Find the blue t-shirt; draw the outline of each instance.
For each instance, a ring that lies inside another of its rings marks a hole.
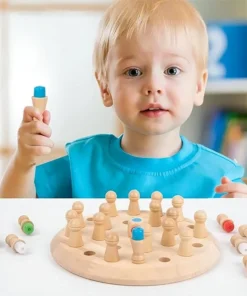
[[[199,144],[193,143],[183,136],[181,136],[182,144],[180,151],[171,157],[165,158],[145,158],[133,156],[125,152],[121,147],[121,142],[122,136],[118,137],[110,134],[102,134],[86,137],[66,144],[67,155],[65,156],[37,166],[35,177],[36,193],[39,198],[104,198],[107,191],[111,190],[116,192],[118,198],[127,198],[130,191],[134,189],[139,190],[141,198],[150,198],[153,191],[159,191],[163,194],[164,198],[171,198],[176,195],[180,195],[186,198],[205,198],[220,197],[220,195],[215,193],[215,187],[220,184],[222,176],[226,176],[234,182],[244,182],[240,179],[244,176],[244,169],[234,161],[222,155]]]

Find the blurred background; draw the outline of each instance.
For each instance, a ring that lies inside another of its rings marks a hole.
[[[0,0],[0,178],[17,144],[17,133],[22,117],[22,113],[25,106],[30,105],[34,87],[38,85],[45,85],[48,98],[47,108],[51,113],[52,117],[51,124],[55,146],[53,153],[47,157],[40,159],[41,162],[64,155],[64,145],[68,142],[89,135],[99,133],[112,133],[117,135],[121,134],[121,127],[114,115],[112,109],[104,108],[101,102],[99,91],[95,81],[92,69],[92,52],[98,24],[101,16],[112,0]],[[204,106],[194,109],[192,116],[184,126],[182,131],[189,139],[203,144],[236,160],[247,168],[247,138],[246,134],[247,126],[247,0],[191,0],[204,18],[208,27],[210,45],[209,68],[209,77]]]

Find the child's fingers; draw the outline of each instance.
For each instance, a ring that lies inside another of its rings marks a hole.
[[[32,106],[28,106],[24,108],[23,115],[23,121],[24,123],[33,121],[33,118],[36,118],[38,120],[42,120],[43,117],[42,114],[39,112],[40,111]]]
[[[230,183],[232,181],[230,179],[224,176],[221,180],[221,183],[224,184]]]
[[[48,125],[49,125],[51,117],[51,115],[49,111],[47,110],[45,110],[43,114],[43,122]]]
[[[222,198],[247,198],[247,194],[235,192],[233,193],[229,193],[223,196]]]
[[[215,191],[219,193],[225,192],[232,193],[237,192],[247,194],[247,188],[246,184],[238,183],[234,183],[233,182],[229,183],[220,185],[215,188]]]

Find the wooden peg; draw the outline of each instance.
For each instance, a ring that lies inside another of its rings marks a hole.
[[[68,245],[73,248],[78,248],[83,246],[84,244],[82,237],[82,232],[81,234],[82,227],[80,218],[78,218],[70,220],[69,225],[69,234]]]
[[[105,215],[101,212],[97,213],[96,213],[93,218],[94,224],[94,228],[92,236],[92,239],[98,241],[104,241],[105,239],[105,223],[104,225],[105,219]]]
[[[187,257],[191,257],[193,254],[193,250],[192,243],[193,233],[192,229],[191,229],[187,227],[183,227],[180,231],[179,236],[180,234],[180,241],[178,251],[178,255],[180,256]]]
[[[246,254],[243,258],[243,263],[246,269],[247,269],[247,256]]]
[[[34,225],[32,221],[30,220],[28,216],[24,215],[23,215],[19,217],[18,222],[21,227],[22,231],[26,234],[29,235],[33,233],[34,229]]]
[[[77,202],[74,202],[72,206],[72,210],[75,210],[77,212],[78,216],[79,220],[80,218],[82,228],[84,228],[86,226],[83,215],[84,207],[83,203],[79,201],[75,201]]]
[[[159,201],[155,200],[151,200],[149,207],[150,209],[149,214],[149,218],[148,223],[153,227],[157,227],[161,226],[160,208],[160,204]]]
[[[174,220],[175,224],[174,233],[175,235],[179,234],[179,230],[177,221],[178,215],[177,210],[174,208],[173,207],[169,208],[166,212],[166,217],[168,218],[172,218]]]
[[[132,237],[132,229],[135,227],[140,226],[138,227],[142,227],[144,226],[144,222],[143,218],[139,217],[131,217],[133,218],[129,219],[128,224],[128,236],[131,237]]]
[[[194,237],[197,238],[205,238],[209,235],[208,234],[205,224],[207,217],[206,212],[202,210],[198,210],[200,211],[196,211],[194,215],[195,222],[194,229]]]
[[[107,244],[104,256],[104,260],[107,262],[118,262],[120,259],[118,249],[119,236],[114,232],[110,232],[106,234],[106,238],[105,239]]]
[[[176,209],[178,214],[177,221],[178,222],[180,222],[184,220],[183,211],[182,206],[183,208],[184,201],[183,197],[179,195],[177,195],[172,198],[172,206]]]
[[[74,210],[70,210],[66,212],[66,216],[67,224],[65,230],[65,236],[68,237],[69,237],[70,231],[69,224],[72,219],[78,218],[78,215],[76,211]]]
[[[144,226],[144,253],[147,253],[152,252],[152,226],[151,228],[150,224],[146,223]]]
[[[162,221],[163,233],[161,240],[161,245],[169,247],[175,246],[175,244],[176,244],[174,231],[175,227],[175,221],[171,218],[163,217]]]
[[[131,190],[129,193],[128,197],[129,199],[129,204],[128,211],[127,211],[129,215],[134,216],[140,215],[140,210],[139,203],[140,195],[138,191],[136,190]]]
[[[116,208],[116,204],[117,194],[113,191],[108,191],[105,196],[105,198],[107,202],[110,206],[110,217],[114,217],[118,216],[118,213]]]
[[[221,224],[222,229],[227,232],[228,232],[228,233],[233,231],[234,229],[234,222],[230,219],[229,219],[227,215],[223,214],[219,214],[217,217],[217,221],[220,226]]]
[[[25,254],[26,252],[26,245],[25,241],[19,238],[14,234],[9,234],[5,239],[6,244],[8,244],[16,253],[21,254]]]
[[[133,252],[132,257],[132,263],[137,264],[142,264],[145,262],[144,247],[144,232],[143,228],[139,227],[137,227],[132,230],[132,236],[131,243]]]
[[[238,229],[239,233],[242,237],[247,237],[247,225],[241,225]]]
[[[110,230],[112,229],[112,225],[110,215],[110,205],[108,203],[105,203],[101,204],[99,208],[99,212],[102,212],[105,216],[105,220],[104,225],[105,223],[105,230]]]
[[[242,235],[236,234],[232,236],[230,240],[232,245],[235,247],[238,252],[239,253],[243,255],[247,255],[247,238],[240,236]]]
[[[160,215],[162,218],[163,214],[162,206],[163,194],[161,192],[157,191],[156,191],[152,193],[151,198],[152,200],[156,200],[160,202]]]

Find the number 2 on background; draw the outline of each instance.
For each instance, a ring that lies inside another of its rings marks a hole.
[[[226,51],[228,44],[227,36],[223,30],[217,26],[210,26],[208,27],[209,47],[209,65],[208,63],[209,76],[212,78],[222,78],[226,76],[227,69],[226,69],[225,65],[220,62],[220,60]]]

